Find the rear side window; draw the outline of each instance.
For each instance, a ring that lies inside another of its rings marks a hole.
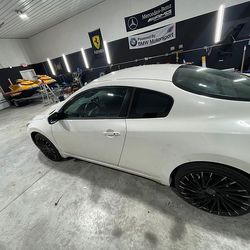
[[[242,101],[250,101],[250,78],[239,73],[223,71],[219,70],[188,65],[183,65],[177,69],[173,77],[173,83],[177,86],[187,91],[197,94],[218,98],[222,99],[226,99]]]
[[[137,88],[135,92],[131,108],[129,114],[129,118],[151,118],[166,117],[170,111],[173,105],[173,98],[165,94],[150,90]]]

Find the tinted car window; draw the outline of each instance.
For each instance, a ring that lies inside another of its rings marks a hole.
[[[152,118],[163,117],[167,116],[171,109],[173,104],[173,98],[165,94],[159,92],[143,89],[136,89],[135,92],[132,104],[129,115],[129,118]]]
[[[239,100],[246,101],[250,101],[250,78],[234,72],[230,72],[213,69],[194,66],[189,65],[185,65],[178,68],[175,73],[173,77],[173,83],[177,86],[187,91],[202,95],[223,99]]]
[[[63,110],[67,118],[110,118],[119,117],[122,106],[127,90],[127,88],[123,87],[107,87],[105,88],[100,88],[88,90],[78,96],[74,99],[67,105],[67,103]]]

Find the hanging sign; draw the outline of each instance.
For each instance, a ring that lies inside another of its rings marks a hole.
[[[88,33],[89,35],[89,36],[93,50],[94,50],[94,54],[96,55],[103,54],[104,52],[103,38],[102,37],[101,30],[99,29],[93,31]]]
[[[169,0],[166,2],[156,7],[141,13],[132,16],[126,17],[125,18],[126,29],[127,31],[128,32],[140,29],[160,22],[175,16],[175,0]]]
[[[171,24],[152,31],[146,32],[141,34],[128,37],[129,47],[131,49],[137,49],[144,48],[152,46],[166,42],[172,40],[176,38],[176,31],[175,24]]]

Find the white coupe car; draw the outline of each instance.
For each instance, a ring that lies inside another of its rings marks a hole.
[[[49,159],[56,161],[69,157],[73,157],[136,174],[176,188],[180,196],[192,205],[214,214],[228,216],[235,216],[244,214],[250,211],[250,79],[240,74],[188,65],[150,65],[131,68],[111,73],[94,81],[73,94],[69,99],[58,104],[47,112],[34,118],[28,125],[28,132],[36,145]]]

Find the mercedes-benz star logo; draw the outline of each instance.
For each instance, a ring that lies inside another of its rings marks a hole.
[[[128,20],[128,26],[130,30],[135,30],[138,26],[138,19],[135,17],[130,17]]]

